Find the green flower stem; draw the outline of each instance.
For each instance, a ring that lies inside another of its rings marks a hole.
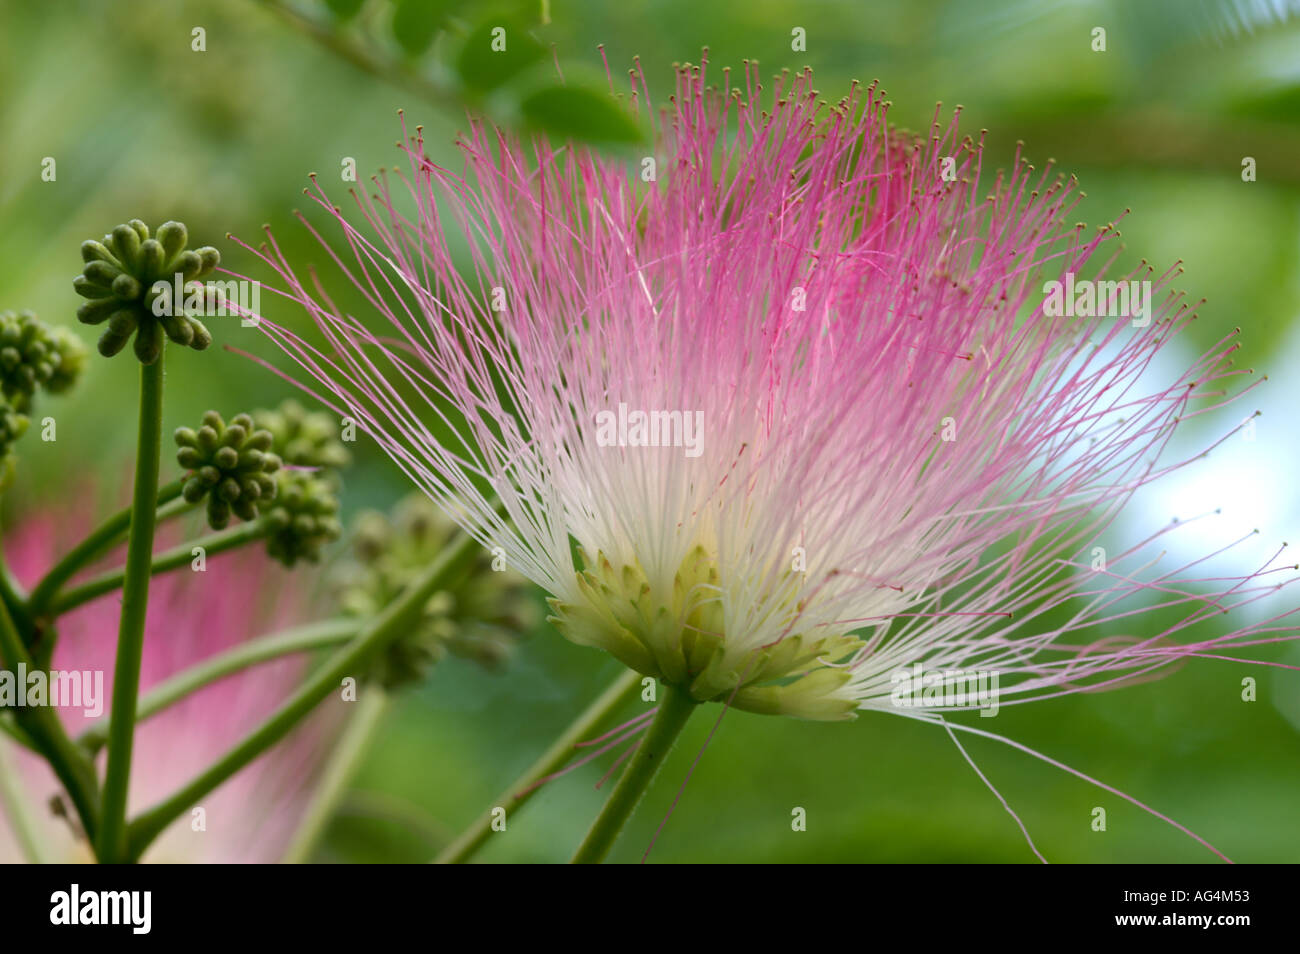
[[[242,643],[180,672],[155,686],[140,699],[136,716],[137,725],[168,708],[200,689],[247,668],[289,655],[337,646],[356,636],[361,626],[360,620],[335,619],[305,625]],[[76,741],[93,754],[108,741],[109,720],[102,718],[83,731]]]
[[[34,624],[26,602],[26,598],[21,583],[16,579],[0,552],[0,599],[13,620],[25,647],[34,654],[33,658],[41,668],[47,668],[38,645],[42,633]]]
[[[688,692],[662,684],[658,709],[647,732],[610,797],[572,860],[576,864],[600,863],[604,860],[665,758],[697,704]]]
[[[193,547],[200,546],[204,548],[205,558],[265,537],[270,530],[260,521],[238,524],[225,530],[205,536],[165,551],[153,557],[149,568],[150,575],[154,576],[189,565],[194,558]],[[57,596],[50,608],[51,614],[60,615],[96,598],[125,586],[128,567],[106,572]]]
[[[518,810],[540,790],[539,782],[564,766],[574,754],[575,746],[598,728],[617,709],[635,695],[643,677],[635,671],[628,670],[615,679],[598,698],[571,723],[544,754],[502,792],[492,805],[506,807],[508,815]],[[464,863],[476,852],[491,833],[492,813],[490,808],[438,854],[433,863],[444,864]]]
[[[307,863],[343,799],[389,707],[390,695],[378,682],[362,686],[355,711],[348,722],[345,732],[336,746],[319,784],[282,861],[288,864]]]
[[[17,617],[23,621],[23,626],[27,624],[25,598],[20,582],[14,577],[0,550],[0,600],[12,618]],[[39,749],[28,733],[19,726],[11,711],[0,712],[0,730],[25,747],[39,753]],[[15,629],[20,625],[15,620]]]
[[[88,756],[69,738],[54,709],[46,705],[17,710],[21,728],[47,761],[67,791],[87,836],[93,838],[98,828],[98,786],[94,767]],[[0,603],[0,656],[14,670],[21,664],[31,670],[36,668],[24,645],[7,607]]]
[[[0,552],[0,596],[12,613],[17,609],[25,607],[26,603],[21,584],[15,577]]]
[[[15,742],[40,755],[40,750],[37,744],[27,732],[17,724],[15,720],[6,713],[0,713],[0,731],[7,735]]]
[[[164,354],[151,363],[141,365],[139,414],[135,479],[128,543],[113,690],[107,764],[102,797],[101,823],[96,842],[96,857],[103,863],[126,861],[126,813],[147,608],[156,517],[161,441]]]
[[[160,505],[157,510],[156,519],[157,524],[161,524],[176,517],[190,512],[195,509],[195,505],[190,503],[177,495],[173,498],[167,498],[165,502],[162,496],[163,491],[160,491]],[[179,480],[165,486],[164,490],[170,491],[173,485],[179,486],[183,483]]]
[[[151,564],[151,575],[156,575],[189,565],[194,558],[193,547],[203,546],[206,557],[232,549],[265,537],[270,530],[260,521],[241,524],[194,540],[162,552],[153,557]],[[108,571],[58,596],[50,609],[56,616],[124,586],[126,572],[124,568]]]
[[[129,527],[132,508],[127,508],[110,517],[57,563],[33,589],[27,601],[32,616],[42,615],[60,588],[83,567],[101,555],[119,540]],[[159,504],[169,504],[181,495],[182,480],[175,480],[159,488],[157,496]],[[160,510],[159,519],[165,518]]]
[[[374,656],[401,636],[431,596],[442,589],[464,569],[479,544],[466,535],[457,545],[445,552],[433,566],[381,614],[369,623],[355,639],[336,653],[310,677],[302,687],[260,726],[254,730],[215,763],[178,791],[134,820],[129,826],[128,856],[136,859],[168,825],[197,802],[286,736],[311,710],[338,689],[345,676],[360,677]]]
[[[31,808],[18,782],[18,774],[11,755],[9,743],[0,738],[0,806],[15,836],[23,855],[30,863],[41,864],[46,862],[41,850],[40,842]]]

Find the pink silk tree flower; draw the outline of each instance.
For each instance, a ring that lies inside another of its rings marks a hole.
[[[927,137],[892,131],[879,89],[857,87],[828,109],[806,73],[779,79],[767,109],[755,68],[709,88],[704,67],[684,67],[657,123],[653,154],[628,160],[538,138],[527,143],[475,121],[460,144],[464,171],[442,168],[425,156],[421,134],[406,139],[407,170],[381,176],[346,215],[317,184],[313,195],[342,233],[334,243],[301,217],[366,303],[361,317],[342,310],[315,272],[305,283],[271,236],[257,253],[279,275],[279,293],[308,311],[319,334],[303,335],[264,315],[260,325],[319,387],[318,399],[355,420],[462,528],[548,592],[561,633],[704,701],[813,719],[844,719],[865,708],[932,719],[955,703],[924,674],[994,674],[982,698],[995,705],[1136,681],[1190,656],[1231,656],[1243,648],[1294,638],[1293,630],[1244,607],[1277,592],[1281,571],[1271,560],[1239,578],[1203,580],[1157,559],[1161,533],[1120,546],[1115,516],[1137,490],[1188,463],[1161,459],[1178,424],[1232,401],[1234,336],[1228,336],[1172,379],[1151,383],[1153,360],[1195,319],[1195,308],[1167,288],[1178,271],[1141,271],[1102,285],[1115,234],[1111,225],[1089,236],[1071,222],[1075,184],[1021,161],[980,189],[982,147],[937,120]],[[633,71],[634,108],[654,114],[644,77]]]
[[[246,551],[211,558],[203,572],[179,571],[159,576],[152,583],[141,673],[142,690],[249,639],[304,621],[308,600],[261,551]],[[145,862],[192,863],[270,863],[281,858],[306,805],[322,751],[322,724],[317,718],[196,806],[202,813],[186,813],[165,832],[143,857]],[[143,810],[162,800],[211,763],[267,717],[297,686],[306,661],[294,656],[241,671],[204,688],[138,725],[129,793],[131,813]],[[121,597],[104,596],[59,617],[59,640],[50,666],[58,672],[103,673],[101,704],[106,719],[111,696]],[[30,804],[42,853],[51,861],[93,861],[85,842],[74,835],[70,820],[58,818],[46,806],[62,789],[46,763],[12,745],[9,751]],[[19,579],[30,586],[91,522],[46,512],[32,517],[5,535],[5,558]],[[59,716],[74,737],[93,721],[82,708],[60,707]],[[0,862],[21,859],[0,811]]]

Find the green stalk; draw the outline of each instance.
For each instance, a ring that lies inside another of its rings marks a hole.
[[[239,524],[170,549],[152,557],[149,573],[154,576],[189,565],[195,557],[192,551],[195,546],[202,546],[207,557],[264,537],[269,530],[261,520]],[[108,571],[78,586],[57,595],[50,606],[51,615],[58,616],[105,594],[124,587],[129,566]]]
[[[282,861],[287,864],[307,863],[344,797],[389,706],[390,694],[380,685],[376,683],[364,687],[343,735],[337,744],[318,786]]]
[[[508,814],[518,811],[540,790],[539,781],[561,769],[574,754],[575,746],[598,728],[610,715],[635,694],[642,677],[636,671],[628,670],[615,679],[598,698],[571,723],[544,754],[502,792],[497,797],[492,806],[506,807]],[[491,833],[492,812],[491,808],[440,852],[433,862],[440,864],[464,863],[476,852]]]
[[[113,545],[129,528],[132,508],[126,508],[111,516],[57,563],[33,589],[27,602],[32,616],[41,616],[59,589],[83,567],[100,556]],[[157,491],[158,504],[169,503],[179,497],[182,487],[182,481],[178,479],[169,483]],[[158,516],[162,519],[188,508],[163,508],[169,512]]]
[[[87,836],[93,838],[98,828],[97,781],[94,767],[86,753],[71,740],[54,710],[46,705],[15,710],[20,728],[45,758],[67,791]],[[25,647],[7,607],[0,601],[0,656],[16,671],[20,664],[30,671],[37,668]]]
[[[4,604],[12,619],[23,643],[39,666],[46,669],[46,660],[42,658],[42,649],[48,650],[52,644],[52,640],[41,645],[43,636],[52,635],[47,628],[37,627],[28,609],[27,598],[21,584],[14,575],[0,551],[0,601]]]
[[[7,735],[15,742],[39,754],[40,750],[37,744],[27,732],[17,724],[15,720],[6,713],[0,713],[0,731]]]
[[[347,619],[335,619],[305,625],[248,641],[202,661],[157,684],[140,699],[136,715],[137,725],[187,697],[198,690],[244,669],[285,656],[339,645],[355,636],[361,625],[359,621]],[[84,730],[76,740],[93,755],[108,741],[109,719],[101,718]]]
[[[46,861],[42,853],[34,816],[18,781],[18,774],[9,750],[9,743],[0,738],[0,805],[18,842],[21,852],[30,863],[41,864]]]
[[[661,684],[659,707],[644,738],[632,758],[618,784],[571,861],[576,864],[600,863],[604,860],[697,704],[688,692]]]
[[[157,511],[156,520],[158,525],[194,510],[197,505],[190,502],[179,496],[179,488],[173,492],[173,488],[183,487],[184,477],[166,485],[159,492],[159,505]]]
[[[128,856],[136,859],[167,826],[201,799],[286,736],[314,707],[338,689],[344,677],[361,677],[373,658],[406,632],[411,621],[433,594],[446,587],[472,556],[477,543],[467,535],[455,547],[445,552],[423,577],[368,625],[354,641],[338,651],[281,707],[215,763],[175,793],[134,820],[129,827]]]
[[[160,354],[152,364],[141,364],[139,416],[135,479],[115,668],[107,764],[102,797],[101,824],[96,843],[96,854],[101,863],[126,861],[126,813],[147,608],[157,504],[161,438],[164,355]]]
[[[2,559],[4,554],[0,553],[0,596],[13,614],[16,609],[25,607],[26,603],[21,584],[14,576],[7,563]]]

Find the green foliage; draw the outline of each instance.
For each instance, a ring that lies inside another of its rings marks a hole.
[[[318,39],[376,75],[412,89],[458,118],[466,113],[486,113],[498,124],[586,142],[618,144],[641,141],[641,132],[624,107],[609,91],[607,81],[585,69],[565,69],[563,80],[553,64],[550,46],[538,37],[546,23],[537,23],[544,4],[519,0],[478,5],[464,0],[394,0],[367,8],[360,0],[329,0],[329,19],[312,20],[295,13],[288,18],[296,24],[305,24]],[[273,0],[272,6],[286,10],[286,5]]]
[[[342,22],[355,18],[367,0],[323,0],[333,16]]]
[[[392,21],[392,33],[399,44],[411,57],[417,57],[426,51],[443,28],[448,15],[461,4],[448,0],[396,0]]]
[[[484,21],[466,37],[456,62],[456,71],[462,83],[469,89],[482,94],[497,88],[543,59],[547,53],[545,49],[517,20]]]
[[[537,90],[524,98],[520,105],[522,115],[529,126],[550,135],[592,142],[615,144],[635,143],[643,139],[641,131],[627,110],[604,95],[585,87],[550,87]]]

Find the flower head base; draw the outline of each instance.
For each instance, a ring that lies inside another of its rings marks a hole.
[[[480,553],[453,588],[431,595],[410,633],[397,641],[381,662],[378,677],[389,686],[420,680],[449,653],[493,669],[504,663],[519,633],[528,631],[536,621],[536,611],[525,579],[503,567],[495,567],[491,554]],[[376,615],[397,599],[451,544],[462,530],[423,495],[408,497],[396,507],[392,517],[372,510],[358,516],[353,545],[354,562],[340,569],[340,602],[345,613],[365,618]]]
[[[339,439],[339,429],[334,419],[325,412],[307,412],[298,401],[289,399],[273,410],[261,410],[254,413],[254,419],[258,427],[270,432],[273,437],[272,449],[285,464],[298,467],[319,468],[344,468],[350,461],[350,455]]]
[[[142,363],[151,364],[159,358],[163,345],[163,334],[179,345],[205,350],[211,343],[211,334],[201,321],[184,313],[181,302],[173,302],[172,286],[178,277],[187,292],[218,268],[221,254],[213,247],[187,250],[188,234],[184,224],[173,221],[162,224],[153,238],[146,224],[137,219],[116,227],[102,242],[91,240],[82,243],[83,273],[74,280],[74,290],[88,301],[78,309],[77,318],[85,324],[108,323],[97,345],[104,357],[116,355],[135,334],[134,354]]]
[[[615,567],[602,553],[593,560],[581,553],[585,569],[576,575],[581,601],[548,600],[555,614],[549,620],[572,642],[604,649],[631,668],[686,690],[696,702],[726,701],[740,709],[823,720],[852,718],[858,702],[841,691],[851,679],[851,671],[825,664],[848,662],[863,644],[853,635],[789,635],[756,653],[739,650],[725,638],[725,615],[715,596],[720,580],[715,562],[702,546],[688,553],[673,578],[670,592],[657,592],[640,566]],[[791,622],[798,619],[798,585],[793,575],[784,584],[790,598],[784,614]]]
[[[342,526],[337,516],[339,505],[333,479],[307,471],[282,469],[275,476],[276,492],[260,501],[261,518],[268,528],[267,553],[286,566],[293,567],[299,560],[318,561],[324,547],[341,536]]]
[[[1154,537],[1127,549],[1109,539],[1117,512],[1139,488],[1189,462],[1159,460],[1179,422],[1226,404],[1236,343],[1230,335],[1167,381],[1151,384],[1153,360],[1195,317],[1195,307],[1167,289],[1178,270],[1129,276],[1161,292],[1147,314],[1061,315],[1044,300],[1044,278],[1105,274],[1090,262],[1116,232],[1072,226],[1073,183],[1022,161],[980,188],[981,147],[937,119],[925,137],[891,130],[879,90],[857,87],[828,110],[807,73],[781,78],[769,104],[754,66],[711,89],[704,67],[684,66],[659,128],[657,181],[642,186],[619,160],[471,125],[462,173],[438,167],[411,138],[406,172],[377,179],[373,195],[354,193],[356,215],[346,215],[316,183],[316,200],[344,233],[335,257],[385,325],[339,311],[318,283],[305,283],[273,243],[260,253],[325,336],[320,347],[265,316],[259,325],[466,531],[548,592],[563,632],[705,699],[812,718],[841,718],[849,707],[891,709],[891,675],[919,662],[942,669],[999,669],[1003,702],[1113,685],[1188,656],[1278,640],[1277,616],[1225,631],[1222,615],[1277,591],[1263,567],[1225,583],[1154,565]],[[1103,626],[1135,617],[1140,600],[1174,611],[1145,636],[1116,639]],[[1105,572],[1089,573],[1088,551],[1100,543],[1112,554]],[[607,426],[626,406],[637,413],[637,429]],[[650,93],[634,73],[638,104]]]
[[[54,394],[65,391],[74,383],[85,361],[85,349],[79,340],[64,329],[56,329],[40,321],[31,311],[0,312],[0,393],[18,411],[28,411],[38,386]]]
[[[182,494],[187,502],[195,504],[206,498],[208,523],[216,530],[228,526],[232,512],[244,520],[256,519],[258,502],[274,498],[278,487],[272,475],[281,467],[280,459],[270,451],[274,439],[268,431],[255,429],[253,419],[247,414],[236,415],[228,426],[217,411],[207,411],[200,429],[178,428],[173,435],[179,447],[177,462],[192,472],[185,478]]]

